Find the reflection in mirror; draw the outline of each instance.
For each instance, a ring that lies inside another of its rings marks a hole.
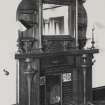
[[[69,32],[69,28],[68,28],[70,23],[69,22],[69,12],[66,12],[69,10],[70,6],[62,5],[48,4],[43,4],[43,35],[67,35],[71,34]]]

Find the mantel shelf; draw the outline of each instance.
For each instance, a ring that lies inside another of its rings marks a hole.
[[[100,52],[99,51],[99,49],[85,49],[87,50],[83,49],[79,50],[81,49],[71,49],[71,50],[56,52],[37,52],[39,53],[35,52],[37,53],[27,54],[15,54],[15,59],[19,59],[32,58],[39,58],[46,57],[57,56],[62,55],[69,56],[73,55],[74,56],[85,54],[92,54]]]

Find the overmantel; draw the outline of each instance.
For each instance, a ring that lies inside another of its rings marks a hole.
[[[21,1],[17,9],[17,20],[22,26],[18,32],[18,38],[17,43],[18,49],[15,55],[15,59],[17,60],[16,71],[16,101],[17,105],[87,105],[93,103],[92,94],[92,67],[95,62],[94,55],[100,51],[95,48],[94,31],[94,27],[92,30],[92,39],[91,44],[92,44],[91,48],[86,49],[84,48],[86,44],[87,40],[86,34],[87,28],[87,13],[85,8],[83,4],[87,0],[21,0]],[[61,10],[61,13],[57,12]],[[54,101],[55,102],[49,102]]]
[[[66,51],[62,51],[58,52],[60,51],[54,52],[37,52],[29,54],[15,54],[15,59],[19,59],[32,58],[40,58],[38,59],[45,57],[49,57],[62,56],[62,55],[65,56],[63,55],[68,56],[77,56],[85,54],[94,54],[99,52],[99,49],[73,49]]]

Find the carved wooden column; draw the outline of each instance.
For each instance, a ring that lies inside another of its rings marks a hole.
[[[84,53],[82,57],[83,61],[81,67],[82,67],[83,73],[83,104],[86,105],[86,78],[87,68],[88,64],[87,66],[87,60],[86,62],[87,58],[87,55],[85,54]]]
[[[86,105],[90,103],[91,105],[92,101],[92,67],[95,61],[94,62],[93,57],[94,59],[93,54],[83,54],[82,57],[81,61],[82,59],[81,64],[81,71],[82,71],[81,75],[83,79],[83,83],[82,81],[83,85],[83,88],[82,86],[83,90],[83,105]]]
[[[37,75],[35,74],[39,71],[33,69],[35,68],[32,68],[32,66],[31,62],[32,64],[32,59],[30,58],[26,58],[25,63],[27,64],[27,68],[25,72],[24,73],[26,76],[27,81],[28,93],[28,105],[31,105],[31,88],[33,87],[31,87],[34,75]]]
[[[20,76],[17,78],[18,87],[17,88],[17,105],[19,104],[20,105],[39,105],[40,101],[39,100],[39,92],[40,82],[39,84],[40,80],[39,75],[40,69],[39,71],[40,67],[39,65],[40,65],[39,61],[40,62],[39,58],[34,57],[30,57],[33,55],[29,54],[24,55],[22,54],[18,54],[21,55],[22,58],[15,58],[19,60],[18,72],[19,73],[15,75],[19,76],[18,75]],[[29,56],[26,56],[27,55]]]

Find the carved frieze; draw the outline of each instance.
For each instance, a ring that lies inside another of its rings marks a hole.
[[[59,35],[57,36],[43,36],[42,39],[43,51],[48,52],[52,52],[52,51],[56,52],[61,51],[69,50],[69,49],[74,47],[74,39],[72,37],[64,35]]]

